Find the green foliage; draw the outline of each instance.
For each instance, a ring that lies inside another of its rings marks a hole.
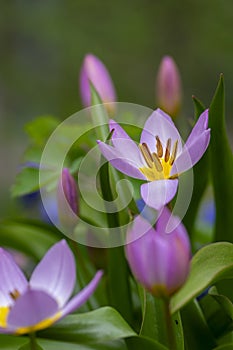
[[[233,254],[233,244],[224,242],[222,243],[214,243],[206,246],[199,250],[194,256],[191,263],[191,270],[187,281],[183,287],[173,296],[171,306],[172,304],[172,311],[173,313],[179,310],[190,301],[197,296],[209,286],[220,280],[229,278],[233,278],[233,262],[232,258]]]

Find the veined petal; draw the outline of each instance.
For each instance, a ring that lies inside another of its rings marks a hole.
[[[183,147],[183,151],[175,161],[172,169],[170,175],[174,175],[178,173],[179,174],[185,171],[186,171],[192,167],[198,162],[205,152],[209,144],[210,138],[210,129],[206,129],[200,136],[196,138],[193,138],[192,143],[191,142],[191,141]]]
[[[74,311],[86,302],[93,293],[97,287],[103,274],[103,273],[100,269],[95,275],[91,282],[76,295],[73,297],[61,311],[62,317],[66,316],[68,314],[73,312]]]
[[[124,152],[122,155],[122,150],[108,145],[101,141],[97,141],[101,152],[103,155],[116,169],[129,176],[132,177],[145,180],[146,179],[139,169],[144,166],[143,162],[141,160],[140,156],[139,149],[137,149],[137,153],[132,151],[131,145],[132,139],[131,142],[122,139],[119,141],[124,143]],[[129,150],[128,148],[129,145]]]
[[[154,152],[156,149],[156,136],[158,136],[161,142],[164,149],[166,149],[167,142],[170,137],[172,146],[172,148],[176,141],[178,141],[177,152],[178,156],[182,149],[182,144],[179,132],[178,131],[170,117],[164,112],[159,109],[156,109],[147,120],[144,126],[141,136],[140,143],[146,143],[149,147],[151,152]]]
[[[76,274],[75,263],[73,255],[65,240],[63,240],[53,245],[40,262],[35,269],[31,277],[30,282],[30,286],[34,289],[41,290],[46,292],[58,302],[59,307],[63,307],[66,302],[70,296],[73,290],[76,278]]]
[[[201,114],[193,128],[185,144],[186,146],[187,147],[188,147],[193,144],[196,140],[196,139],[200,139],[199,138],[206,129],[207,131],[208,123],[208,109]]]
[[[176,193],[178,184],[178,180],[176,179],[170,179],[166,180],[158,180],[146,183],[141,186],[141,195],[146,204],[151,207],[157,210],[160,210],[164,205],[168,203],[172,200]]]
[[[13,297],[14,293],[18,294],[22,294],[26,290],[28,286],[28,282],[25,277],[23,273],[20,269],[15,262],[13,258],[7,251],[0,247],[0,275],[1,279],[0,284],[0,307],[13,305],[14,301]]]
[[[7,320],[7,326],[12,332],[20,334],[27,333],[35,330],[44,328],[53,323],[53,317],[57,314],[58,310],[58,305],[56,301],[49,295],[45,291],[32,290],[30,289],[27,291],[16,300],[14,305],[9,313]]]

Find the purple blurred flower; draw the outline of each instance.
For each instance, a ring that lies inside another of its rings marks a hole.
[[[164,56],[159,67],[158,73],[156,81],[156,93],[158,106],[162,108],[162,109],[173,117],[176,117],[179,112],[181,104],[182,97],[182,93],[180,76],[179,71],[172,57],[168,56]]]
[[[145,219],[140,216],[136,217],[132,227],[127,234],[127,241],[131,243],[126,244],[126,255],[131,269],[137,280],[152,294],[158,297],[162,297],[166,298],[172,295],[183,285],[187,278],[189,272],[190,260],[190,245],[188,235],[179,218],[172,216],[168,209],[164,207],[154,229]],[[166,227],[169,221],[175,228],[170,234],[166,233]]]
[[[116,95],[114,86],[112,80],[108,71],[102,62],[95,56],[91,54],[85,56],[83,64],[81,69],[80,76],[80,90],[82,101],[84,106],[87,107],[91,105],[91,98],[90,81],[97,91],[103,103],[112,102],[116,102]]]
[[[78,214],[78,195],[76,183],[68,168],[64,168],[62,171],[57,190],[57,199],[58,215],[60,222],[62,225],[71,227],[77,224],[77,219],[76,215]]]
[[[96,288],[102,275],[102,271],[98,271],[90,283],[79,293],[69,301],[68,300],[74,288],[76,279],[75,262],[72,253],[64,239],[54,245],[46,254],[33,272],[29,282],[26,279],[23,273],[19,268],[10,254],[2,248],[0,248],[0,274],[1,278],[0,291],[0,333],[10,333],[21,334],[33,332],[48,327],[55,322],[72,312],[86,302]]]
[[[105,158],[118,170],[129,176],[148,181],[141,186],[141,195],[146,204],[151,207],[158,210],[173,199],[176,193],[178,185],[178,176],[182,173],[191,168],[199,161],[208,146],[210,138],[210,129],[207,129],[208,121],[208,110],[202,113],[183,147],[181,137],[172,120],[168,115],[161,110],[157,108],[147,120],[141,135],[140,143],[138,146],[117,123],[111,120],[109,124],[110,131],[114,130],[111,139],[113,146],[108,145],[101,141],[97,141],[100,149]]]

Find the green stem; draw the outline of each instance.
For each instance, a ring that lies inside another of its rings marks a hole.
[[[30,342],[30,349],[33,350],[37,350],[36,335],[36,334],[37,333],[33,332],[29,334]]]
[[[178,349],[177,348],[176,346],[176,342],[173,325],[172,318],[170,310],[170,303],[169,299],[165,299],[164,302],[164,309],[166,326],[167,330],[167,334],[169,345],[169,349],[174,350]]]

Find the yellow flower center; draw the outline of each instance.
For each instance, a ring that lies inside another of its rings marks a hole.
[[[8,314],[10,310],[10,308],[6,306],[2,307],[0,307],[0,327],[2,328],[6,328],[7,326],[7,320]]]
[[[170,176],[171,169],[174,163],[177,154],[178,140],[176,140],[171,151],[171,137],[167,141],[166,148],[164,149],[160,140],[158,136],[156,136],[156,152],[151,153],[146,143],[138,144],[143,157],[147,165],[146,167],[141,167],[139,169],[147,179],[148,181],[152,181],[156,180],[176,178],[177,175]]]

